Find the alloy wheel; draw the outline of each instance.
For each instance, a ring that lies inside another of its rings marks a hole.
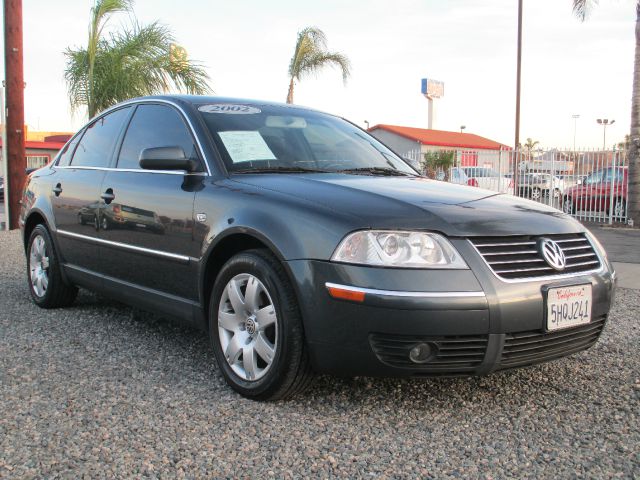
[[[536,188],[532,190],[531,197],[534,200],[539,200],[541,197],[541,190]]]
[[[568,214],[572,214],[573,212],[573,203],[571,198],[568,198],[564,201],[563,206],[563,212]]]
[[[233,277],[226,285],[221,297],[218,310],[218,333],[221,347],[226,360],[236,375],[247,381],[254,381],[263,377],[269,370],[274,360],[278,346],[277,337],[278,322],[274,304],[266,287],[258,278],[250,274],[240,274]]]
[[[48,287],[49,279],[49,271],[50,261],[47,252],[46,244],[44,238],[40,235],[38,235],[33,238],[30,248],[29,263],[30,272],[29,273],[30,282],[35,295],[40,298],[44,296]]]
[[[614,217],[619,218],[624,217],[625,213],[625,204],[623,199],[618,198],[615,200],[614,207]]]

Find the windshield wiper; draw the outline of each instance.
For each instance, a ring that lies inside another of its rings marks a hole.
[[[292,166],[275,166],[271,167],[249,168],[235,170],[231,170],[230,173],[250,174],[253,173],[330,173],[330,171],[326,170],[307,168]]]
[[[383,167],[362,167],[360,168],[354,168],[344,169],[338,170],[339,173],[368,174],[372,175],[389,176],[415,176],[410,173],[405,172],[391,168]]]

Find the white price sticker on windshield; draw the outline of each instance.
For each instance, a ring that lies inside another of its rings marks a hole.
[[[233,104],[211,104],[207,105],[199,106],[198,110],[204,113],[233,114],[254,114],[261,113],[261,109],[247,105]]]
[[[258,131],[224,131],[218,133],[233,163],[238,163],[247,161],[266,160],[276,160],[276,158],[261,135]]]

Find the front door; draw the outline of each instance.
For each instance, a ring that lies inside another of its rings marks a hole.
[[[110,164],[117,139],[130,112],[130,106],[112,112],[98,119],[86,127],[87,128],[66,146],[54,168],[51,197],[56,226],[59,252],[64,263],[71,267],[80,268],[94,273],[99,272],[100,247],[97,241],[100,216],[100,189],[106,172],[105,168]]]
[[[193,301],[198,299],[196,263],[199,251],[193,239],[193,208],[195,192],[205,178],[204,173],[192,173],[142,170],[139,166],[139,158],[141,151],[147,148],[170,146],[180,146],[188,157],[199,159],[193,138],[180,113],[170,105],[150,104],[140,104],[136,108],[125,134],[117,159],[116,168],[109,171],[102,184],[102,194],[106,196],[101,209],[102,215],[99,227],[99,238],[104,240],[101,270],[115,281],[127,283],[155,294],[160,293]]]

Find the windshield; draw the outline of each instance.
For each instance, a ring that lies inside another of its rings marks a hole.
[[[326,114],[283,106],[259,106],[220,103],[199,105],[198,109],[220,152],[229,171],[241,173],[255,173],[277,171],[287,173],[315,171],[373,174],[417,175],[415,171],[396,155],[365,132],[343,120]]]

